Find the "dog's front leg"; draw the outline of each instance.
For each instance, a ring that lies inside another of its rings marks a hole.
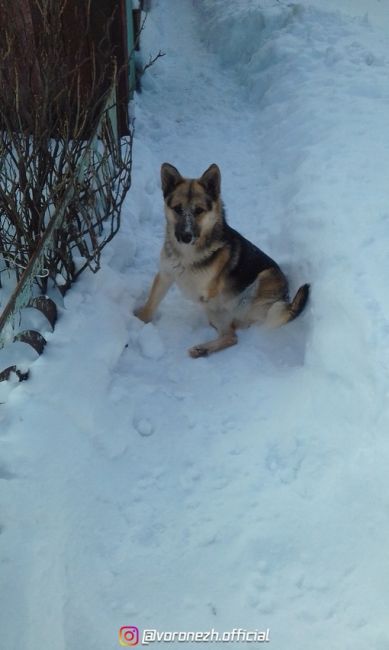
[[[171,275],[164,273],[160,271],[155,277],[151,288],[149,296],[146,302],[142,307],[138,308],[134,311],[134,315],[144,322],[146,323],[151,322],[158,306],[165,296],[167,292],[173,283],[174,279]]]

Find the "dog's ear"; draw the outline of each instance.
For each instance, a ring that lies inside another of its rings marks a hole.
[[[199,180],[200,182],[214,201],[220,196],[221,186],[221,174],[218,165],[212,164],[203,174]]]
[[[168,163],[163,163],[161,167],[161,180],[163,196],[166,198],[175,188],[178,184],[184,180],[178,170],[172,165]]]

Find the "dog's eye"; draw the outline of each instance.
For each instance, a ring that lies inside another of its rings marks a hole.
[[[182,207],[181,205],[177,205],[177,206],[172,207],[172,209],[175,213],[176,215],[181,216],[182,214]]]
[[[197,207],[194,211],[195,216],[199,216],[205,212],[205,210],[203,208]]]

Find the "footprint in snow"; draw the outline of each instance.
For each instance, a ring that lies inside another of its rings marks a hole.
[[[146,437],[151,436],[154,432],[154,426],[152,422],[146,418],[135,418],[133,422],[134,427],[141,436]]]

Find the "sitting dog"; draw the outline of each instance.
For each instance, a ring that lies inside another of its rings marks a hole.
[[[236,329],[247,327],[255,323],[262,323],[275,328],[296,318],[305,307],[309,293],[309,284],[301,285],[291,303],[288,297],[288,282],[280,267],[268,256],[228,225],[221,197],[221,175],[217,164],[212,164],[199,179],[184,178],[174,166],[164,162],[161,168],[161,177],[166,219],[166,235],[160,258],[160,269],[154,280],[146,304],[134,312],[136,316],[146,323],[151,321],[159,304],[172,284],[176,283],[186,296],[203,305],[210,323],[219,332],[216,339],[189,348],[190,357],[197,358],[224,349],[237,343]]]

